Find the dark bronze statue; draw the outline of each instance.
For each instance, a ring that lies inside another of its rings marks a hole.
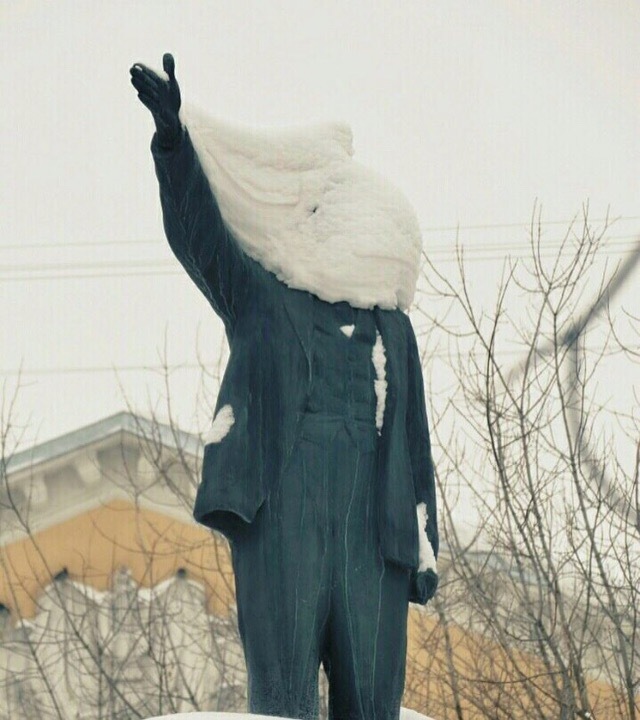
[[[181,98],[171,54],[162,58],[168,81],[140,63],[131,68],[131,80],[142,103],[150,110],[157,128],[151,144],[159,185],[166,235],[173,252],[223,322],[231,353],[217,401],[215,417],[205,446],[201,481],[193,514],[199,522],[226,535],[230,543],[235,575],[239,625],[248,671],[249,711],[295,718],[318,717],[318,671],[321,663],[329,679],[331,719],[398,720],[405,678],[407,619],[409,602],[425,604],[436,592],[438,539],[435,484],[420,360],[415,335],[407,313],[399,307],[356,307],[350,299],[325,300],[303,287],[292,287],[243,249],[225,219],[191,140],[188,124],[180,120]],[[308,209],[321,221],[323,201]]]

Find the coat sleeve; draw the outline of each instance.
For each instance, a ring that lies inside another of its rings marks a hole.
[[[424,385],[419,353],[415,334],[409,318],[405,315],[408,328],[408,390],[406,426],[417,503],[425,503],[427,514],[426,533],[436,558],[438,554],[439,546],[434,466],[431,451],[430,437],[425,402]]]
[[[191,278],[223,321],[227,331],[232,330],[244,301],[250,291],[253,271],[250,259],[245,254],[224,224],[218,205],[198,159],[187,129],[183,128],[180,140],[175,147],[167,150],[160,147],[154,134],[151,146],[159,186],[165,231],[170,247]]]

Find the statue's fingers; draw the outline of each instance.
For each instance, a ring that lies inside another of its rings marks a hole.
[[[169,53],[165,53],[163,56],[163,68],[171,80],[175,80],[175,62],[173,56]]]
[[[143,97],[146,101],[156,103],[158,102],[157,98],[151,93],[149,93],[143,88],[136,88],[138,95],[142,100]]]
[[[130,71],[132,77],[142,79],[149,84],[159,88],[166,81],[161,78],[153,71],[145,67],[133,66]]]
[[[147,66],[142,63],[137,62],[139,63],[134,63],[132,67],[131,66],[130,71],[133,75],[134,72],[141,73],[146,73],[153,72]]]
[[[134,85],[140,96],[142,96],[150,102],[152,102],[158,105],[160,104],[159,96],[154,92],[150,92],[147,88],[143,87],[137,87]]]
[[[131,81],[137,89],[141,90],[143,89],[147,91],[151,94],[157,94],[160,86],[144,75],[136,74],[132,74]]]
[[[130,71],[132,76],[143,77],[147,79],[150,83],[154,83],[158,86],[166,84],[167,80],[159,75],[157,72],[144,65],[138,63],[133,66]]]
[[[138,97],[140,100],[152,113],[157,114],[160,109],[157,100],[143,93],[139,92]]]
[[[143,89],[144,87],[143,83],[142,83],[138,77],[132,76],[130,80],[131,84],[133,85],[135,89],[139,91]]]
[[[156,74],[151,71],[144,71],[133,67],[130,72],[131,78],[154,88],[159,88],[163,83],[166,84],[166,81],[161,80]]]

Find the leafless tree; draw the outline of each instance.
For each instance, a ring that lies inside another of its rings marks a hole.
[[[530,230],[530,253],[524,262],[505,261],[501,278],[496,278],[493,310],[484,312],[473,294],[471,275],[460,247],[454,279],[427,260],[424,274],[430,291],[421,304],[431,330],[425,345],[447,344],[448,378],[443,368],[438,380],[446,395],[434,383],[428,390],[436,449],[444,552],[440,562],[442,581],[431,611],[421,617],[422,643],[415,655],[429,681],[415,688],[435,718],[597,718],[630,720],[640,716],[640,645],[638,641],[640,602],[640,523],[639,482],[640,436],[637,409],[638,318],[615,304],[616,293],[637,266],[640,247],[613,271],[602,265],[609,222],[593,228],[586,207],[580,220],[572,222],[559,246],[550,254],[545,245],[539,213],[535,213]],[[627,375],[628,397],[637,399],[628,413],[598,400],[598,383],[626,382],[607,373],[607,365],[622,354],[635,376]],[[635,465],[621,462],[611,439],[614,433],[635,450]],[[462,533],[461,508],[475,513],[473,535]]]
[[[59,567],[51,558],[46,537],[33,523],[28,477],[21,488],[11,481],[11,456],[20,439],[11,417],[16,395],[3,404],[0,426],[0,522],[15,529],[19,540],[0,546],[0,576],[5,596],[0,598],[0,719],[33,718],[120,720],[195,710],[243,710],[246,706],[246,675],[233,604],[228,603],[233,594],[228,556],[223,538],[198,528],[187,534],[178,531],[181,522],[154,524],[145,520],[143,511],[146,494],[161,486],[170,493],[174,510],[182,508],[189,519],[191,501],[199,470],[199,459],[184,446],[185,433],[173,425],[134,416],[135,430],[122,436],[119,451],[123,461],[104,482],[114,482],[129,499],[134,510],[121,518],[136,527],[91,526],[92,541],[108,540],[114,556],[107,589],[95,590],[96,570],[89,558],[75,559],[73,570]],[[124,556],[137,566],[138,578],[115,558]],[[211,607],[227,604],[227,613],[211,613]],[[174,442],[167,448],[167,433],[173,436]],[[166,567],[176,566],[167,578]]]

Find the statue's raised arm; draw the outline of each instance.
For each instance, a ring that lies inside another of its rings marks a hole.
[[[130,68],[131,80],[140,100],[151,112],[156,128],[151,147],[159,184],[165,232],[172,250],[189,275],[224,322],[227,330],[232,330],[251,286],[251,263],[225,226],[218,204],[203,171],[186,129],[180,121],[181,94],[175,75],[175,63],[172,54],[166,53],[163,57],[163,67],[168,76],[168,81],[142,63],[136,63]]]

